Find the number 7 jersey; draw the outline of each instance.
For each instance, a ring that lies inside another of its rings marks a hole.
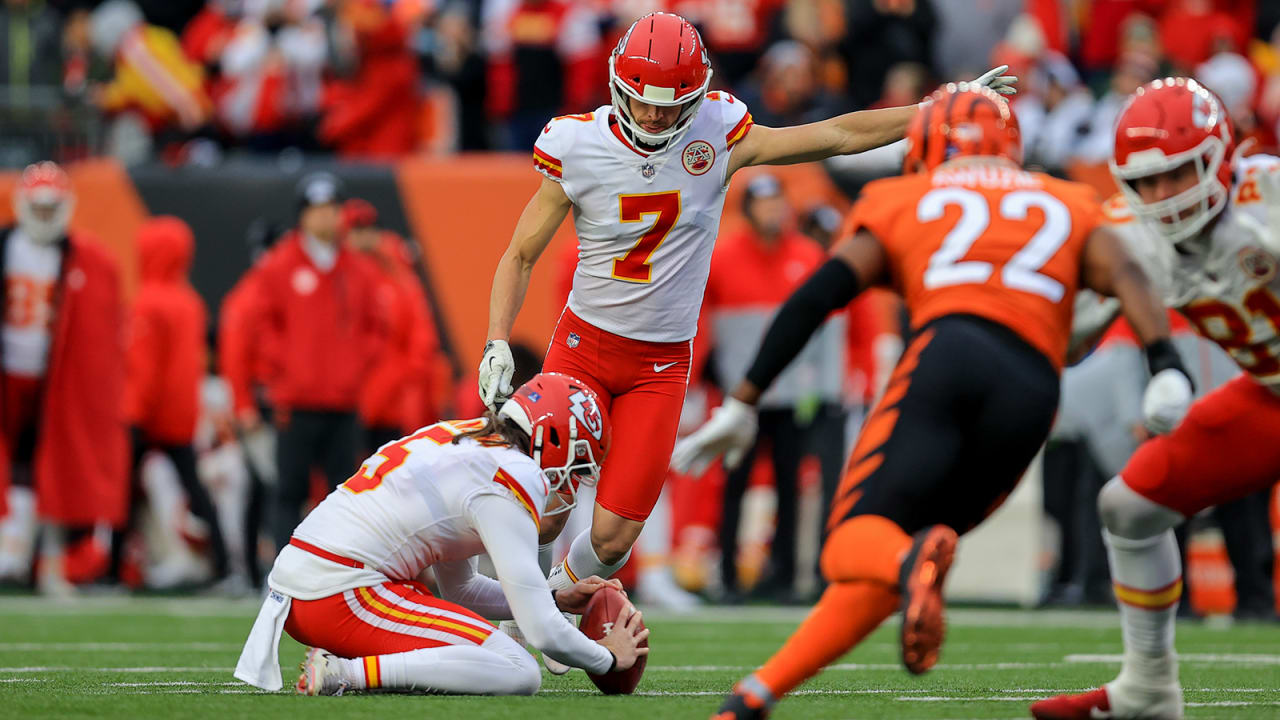
[[[1073,305],[1079,282],[1085,240],[1103,219],[1092,188],[1011,166],[952,162],[929,172],[879,180],[866,185],[849,218],[850,233],[864,228],[874,235],[886,251],[890,282],[905,300],[915,329],[943,315],[961,314],[979,316],[1009,328],[1060,369],[1064,363],[1071,328]]]
[[[574,222],[579,243],[579,258],[568,303],[573,313],[597,328],[631,339],[650,342],[682,342],[694,337],[727,187],[726,171],[733,146],[749,133],[753,120],[743,103],[725,92],[710,92],[683,137],[658,153],[644,153],[625,139],[608,105],[590,113],[558,117],[549,122],[534,145],[534,166],[540,173],[559,183],[573,204]]]

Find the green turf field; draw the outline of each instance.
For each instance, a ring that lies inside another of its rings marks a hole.
[[[0,597],[0,717],[223,718],[257,717],[486,718],[707,718],[733,682],[771,654],[803,616],[800,610],[760,608],[715,609],[684,617],[650,615],[652,654],[637,697],[601,697],[578,670],[562,678],[546,675],[541,693],[535,698],[459,698],[376,695],[316,698],[260,693],[234,680],[230,674],[257,603],[203,599],[99,599],[61,606],[32,598]],[[1026,718],[1028,701],[1051,693],[1091,688],[1115,675],[1119,645],[1114,612],[1035,612],[960,609],[951,612],[952,627],[941,665],[925,678],[910,677],[897,663],[892,621],[841,662],[780,704],[775,718]],[[1194,623],[1178,626],[1189,718],[1280,718],[1280,625],[1238,625],[1223,629]],[[287,685],[303,650],[287,637],[281,646]]]

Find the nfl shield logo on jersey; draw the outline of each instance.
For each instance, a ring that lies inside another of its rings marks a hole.
[[[579,335],[573,332],[569,333],[567,338],[566,343],[569,348],[575,348],[579,346],[581,339]]]
[[[714,149],[708,142],[701,140],[695,140],[687,145],[682,154],[683,167],[692,175],[697,176],[705,173],[714,165],[715,154]]]

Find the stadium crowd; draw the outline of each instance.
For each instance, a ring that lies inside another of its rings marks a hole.
[[[762,126],[795,125],[858,109],[913,104],[940,81],[972,77],[996,63],[1023,79],[1014,102],[1030,166],[1065,175],[1106,162],[1122,101],[1139,85],[1166,74],[1194,75],[1222,97],[1243,137],[1273,149],[1280,134],[1280,8],[1253,0],[672,0],[2,0],[0,12],[0,166],[105,153],[123,162],[214,165],[230,154],[320,153],[359,160],[490,150],[528,152],[548,118],[608,103],[607,56],[634,18],[654,9],[679,11],[700,27],[716,71],[711,85],[741,96]],[[361,458],[389,440],[438,417],[480,415],[474,378],[451,374],[411,242],[381,229],[372,205],[345,192],[336,176],[308,174],[298,186],[295,230],[263,233],[255,265],[210,314],[185,279],[195,238],[180,218],[155,218],[138,235],[144,289],[125,317],[94,320],[130,328],[108,391],[65,402],[116,402],[133,435],[116,437],[120,456],[100,471],[112,502],[49,522],[31,475],[15,471],[7,518],[0,526],[0,576],[61,596],[90,581],[164,587],[214,582],[227,591],[261,584],[261,562],[287,540],[304,505],[349,477]],[[666,535],[636,561],[654,600],[679,608],[697,602],[676,584],[732,601],[745,595],[790,602],[812,594],[812,569],[796,565],[819,533],[794,502],[803,491],[829,499],[848,442],[901,350],[901,308],[887,295],[871,294],[825,328],[824,341],[763,405],[760,461],[728,474],[718,467],[700,484],[674,479],[654,533]],[[742,210],[748,226],[717,246],[686,409],[688,431],[736,383],[771,313],[820,261],[841,220],[837,207],[791,207],[776,177],[760,174],[746,189]],[[1045,501],[1063,536],[1061,556],[1048,574],[1046,598],[1059,603],[1110,601],[1092,499],[1117,461],[1067,427],[1051,440]],[[1221,524],[1253,529],[1232,543],[1242,609],[1273,617],[1275,603],[1257,532],[1267,522],[1263,497]],[[11,460],[42,463],[30,416],[10,414],[40,404],[44,366],[3,388]],[[743,502],[751,488],[776,484],[776,512]],[[532,375],[542,353],[524,347],[516,367]],[[752,512],[770,517],[764,533],[738,530]],[[97,347],[95,372],[109,371],[109,347]],[[753,276],[749,295],[722,277]],[[564,296],[576,253],[561,259]],[[166,541],[181,538],[182,553],[163,550]],[[154,519],[139,519],[144,494]],[[159,470],[149,449],[169,457]]]
[[[0,7],[0,100],[13,125],[37,131],[52,115],[71,127],[84,119],[70,108],[91,108],[104,120],[103,148],[132,163],[160,156],[171,162],[215,162],[223,149],[269,152],[290,148],[362,158],[387,158],[412,153],[527,149],[548,117],[595,107],[607,101],[606,56],[632,19],[653,9],[669,9],[687,16],[702,30],[715,66],[713,86],[741,95],[761,123],[787,126],[853,109],[913,103],[938,82],[969,76],[995,62],[1008,63],[1024,81],[1017,107],[1032,162],[1059,171],[1077,160],[1096,164],[1108,156],[1110,128],[1124,96],[1152,77],[1180,73],[1197,75],[1224,97],[1245,134],[1273,146],[1280,117],[1280,11],[1256,0],[983,0],[973,4],[914,0],[674,0],[184,0],[6,0]],[[64,159],[94,148],[70,142]]]

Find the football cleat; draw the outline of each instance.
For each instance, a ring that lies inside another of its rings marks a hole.
[[[1104,720],[1112,717],[1109,699],[1105,688],[1099,688],[1082,694],[1070,695],[1062,695],[1036,702],[1030,708],[1033,717],[1039,720]]]
[[[330,662],[336,658],[329,652],[314,647],[308,649],[305,659],[299,666],[301,673],[295,685],[296,692],[301,695],[314,696],[341,696],[348,687],[348,682],[340,677],[336,664]]]
[[[717,711],[711,716],[710,720],[763,720],[769,716],[769,708],[765,701],[751,693],[736,689],[728,696]]]
[[[955,531],[948,526],[936,525],[917,533],[912,547],[902,564],[900,583],[902,598],[901,650],[903,663],[909,672],[920,675],[936,665],[945,633],[945,606],[942,591],[946,576],[953,561],[958,537]]]
[[[1181,689],[1175,685],[1161,689],[1135,692],[1123,692],[1105,687],[1080,694],[1058,696],[1036,702],[1030,708],[1032,716],[1038,720],[1179,720],[1183,717]]]

